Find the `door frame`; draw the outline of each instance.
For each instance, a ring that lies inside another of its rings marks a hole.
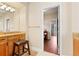
[[[58,5],[54,7],[50,7],[42,9],[42,18],[43,16],[42,25],[42,32],[43,44],[42,48],[43,46],[43,52],[44,50],[44,34],[43,36],[44,28],[44,13],[45,9],[48,9],[58,7],[58,17],[57,22],[58,23],[58,19],[60,23],[60,5]],[[60,38],[58,38],[59,35],[60,37],[60,33],[58,35],[58,30],[60,31],[60,29],[58,29],[58,26],[59,25],[60,28],[60,24],[58,24],[57,23],[57,53],[58,53],[58,48],[59,46],[59,51],[61,50],[60,47],[60,45],[58,46],[58,43],[60,43]],[[62,52],[59,53],[60,54]],[[59,41],[58,42],[58,40],[59,40]]]

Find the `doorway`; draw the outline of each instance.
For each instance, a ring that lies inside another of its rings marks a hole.
[[[58,12],[58,7],[53,7],[55,8],[49,8],[45,9],[43,13],[44,19],[44,25],[43,23],[44,29],[44,33],[43,31],[44,35],[43,33],[44,37],[44,51],[56,54],[60,55],[59,54],[59,37],[58,39],[59,35],[59,24],[58,15],[59,17]]]

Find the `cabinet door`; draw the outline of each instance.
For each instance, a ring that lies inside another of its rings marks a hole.
[[[8,45],[6,40],[1,40],[0,43],[0,56],[8,56]]]
[[[17,35],[13,35],[15,36],[9,36],[7,37],[8,41],[8,43],[9,55],[12,56],[14,43],[15,42],[19,39],[19,36]],[[17,48],[16,49],[17,51]]]
[[[19,36],[21,37],[18,39],[22,40],[25,40],[25,34],[20,34]]]
[[[75,56],[79,56],[79,39],[74,39],[73,44],[73,55]]]
[[[21,39],[24,39],[25,36],[23,35],[19,36],[21,35],[15,35],[13,36],[9,36],[7,37],[8,41],[8,43],[9,55],[12,56],[14,43],[15,42]],[[16,46],[15,51],[17,51],[17,47]]]
[[[7,37],[8,41],[8,43],[9,55],[12,56],[13,50],[14,41],[17,39],[13,36],[9,36],[11,37]]]

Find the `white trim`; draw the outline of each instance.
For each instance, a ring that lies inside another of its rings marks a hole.
[[[44,52],[44,38],[43,34],[44,30],[44,9],[42,9],[42,41],[43,39],[42,44],[42,49]]]
[[[44,10],[46,9],[42,9],[42,18],[43,16],[42,25],[42,31],[44,31]],[[58,12],[59,18],[58,16],[60,22],[60,5],[58,5],[53,7],[48,7],[48,9],[56,7],[58,7]],[[60,54],[62,53],[61,49],[59,47],[60,52],[61,51]],[[44,43],[43,44],[43,52],[44,50]],[[43,38],[45,37],[43,36],[42,36]],[[60,36],[59,40],[61,38]],[[44,42],[44,38],[43,41]],[[60,26],[61,26],[61,25],[60,24]],[[61,31],[61,30],[60,29],[60,31]],[[43,33],[42,32],[42,34],[43,34]],[[59,43],[60,43],[60,42],[59,41]],[[61,43],[61,45],[62,45],[62,44]]]
[[[60,30],[59,28],[60,32],[60,37],[59,35],[60,39],[59,37],[60,41],[60,47],[59,48],[60,56],[63,55],[62,52],[62,33],[61,35],[62,31],[62,25],[61,27],[62,23],[62,16],[58,16],[58,18],[60,21]],[[58,8],[58,15],[61,15],[62,10],[60,9],[62,8],[61,3]]]

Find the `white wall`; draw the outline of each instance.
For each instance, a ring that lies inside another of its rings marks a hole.
[[[27,29],[28,22],[27,24],[28,18],[28,4],[27,4],[21,9],[20,10],[20,21],[19,19],[20,23],[19,26],[20,26],[19,30],[22,32],[26,33],[26,38],[28,41],[28,27]]]
[[[71,5],[69,3],[64,3],[63,4],[61,3],[59,4],[59,3],[30,3],[29,6],[28,6],[29,8],[23,8],[23,11],[19,12],[20,10],[19,11],[17,10],[14,16],[16,17],[14,18],[14,23],[16,23],[14,24],[14,29],[13,29],[14,31],[22,31],[23,30],[23,31],[26,31],[26,33],[28,33],[28,34],[25,34],[28,35],[29,34],[29,38],[28,38],[30,40],[30,43],[33,47],[39,48],[39,49],[43,50],[43,30],[44,30],[44,26],[43,25],[44,23],[43,23],[43,11],[42,10],[47,8],[55,7],[57,6],[60,5],[60,9],[59,9],[60,12],[59,14],[60,14],[59,20],[60,20],[60,49],[61,51],[60,51],[61,55],[73,55],[73,41],[71,37],[73,37],[71,35],[72,32],[71,32],[71,27],[73,28],[76,28],[76,29],[74,29],[73,31],[79,31],[77,29],[78,28],[78,22],[75,22],[77,25],[73,25],[73,27],[71,26]],[[73,7],[73,15],[72,16],[76,16],[72,18],[74,19],[72,23],[74,22],[75,18],[78,21],[78,13],[76,11],[78,11],[77,7]],[[26,27],[27,26],[27,23],[28,23],[28,28]],[[77,10],[74,12],[74,10]],[[74,14],[76,12],[76,14],[75,15]],[[27,19],[28,19],[28,22],[27,22]],[[27,11],[27,9],[29,10]],[[25,12],[24,10],[26,10]],[[27,15],[27,13],[29,14]],[[26,6],[27,7],[27,5]],[[29,16],[27,17],[27,16]],[[29,30],[27,31],[27,30]],[[75,8],[76,8],[76,9]],[[24,11],[24,12],[23,11]],[[29,13],[28,12],[29,12]],[[76,14],[77,14],[77,15]],[[28,32],[29,32],[29,33]]]
[[[33,3],[35,2],[29,4],[29,22],[28,20],[29,26],[28,25],[29,29],[29,39],[32,46],[40,49],[43,50],[43,30],[44,32],[43,26],[44,22],[43,24],[43,9],[57,6],[58,3]]]
[[[72,20],[71,17],[72,19],[71,14],[72,16],[71,11],[71,3],[62,3],[60,6],[60,32],[61,30],[60,35],[62,38],[59,39],[61,39],[60,42],[61,48],[60,46],[61,54],[62,55],[68,55],[66,56],[70,55],[73,55],[73,46],[72,33],[72,22],[71,24]]]
[[[72,6],[72,32],[79,32],[79,3],[74,3],[73,1]]]
[[[71,34],[71,26],[72,28],[71,23],[71,7],[70,9],[71,5],[68,3],[30,3],[29,6],[29,23],[28,21],[29,25],[29,39],[31,43],[32,46],[39,48],[43,50],[43,29],[44,31],[43,27],[44,29],[43,23],[44,25],[43,20],[44,22],[43,17],[43,11],[41,10],[48,8],[55,7],[59,5],[60,6],[59,11],[59,13],[60,17],[59,15],[60,25],[60,38],[59,36],[60,40],[59,39],[60,43],[60,54],[63,55],[73,55],[73,41],[71,37],[72,37]]]
[[[72,34],[73,36],[73,33],[79,33],[79,2],[73,2],[71,6],[72,11],[71,9],[72,12],[71,15],[72,13],[71,17],[72,16],[71,20],[72,18]],[[73,41],[73,37],[72,37],[72,41]]]
[[[41,34],[42,30],[41,28],[42,26],[42,22],[41,18],[42,20],[41,16],[42,16],[39,3],[30,3],[29,6],[29,18],[28,22],[29,34],[29,38],[31,46],[42,50],[43,43],[42,45],[43,41],[42,38],[42,34],[41,36],[42,32]],[[38,9],[38,7],[39,7],[39,8]]]

